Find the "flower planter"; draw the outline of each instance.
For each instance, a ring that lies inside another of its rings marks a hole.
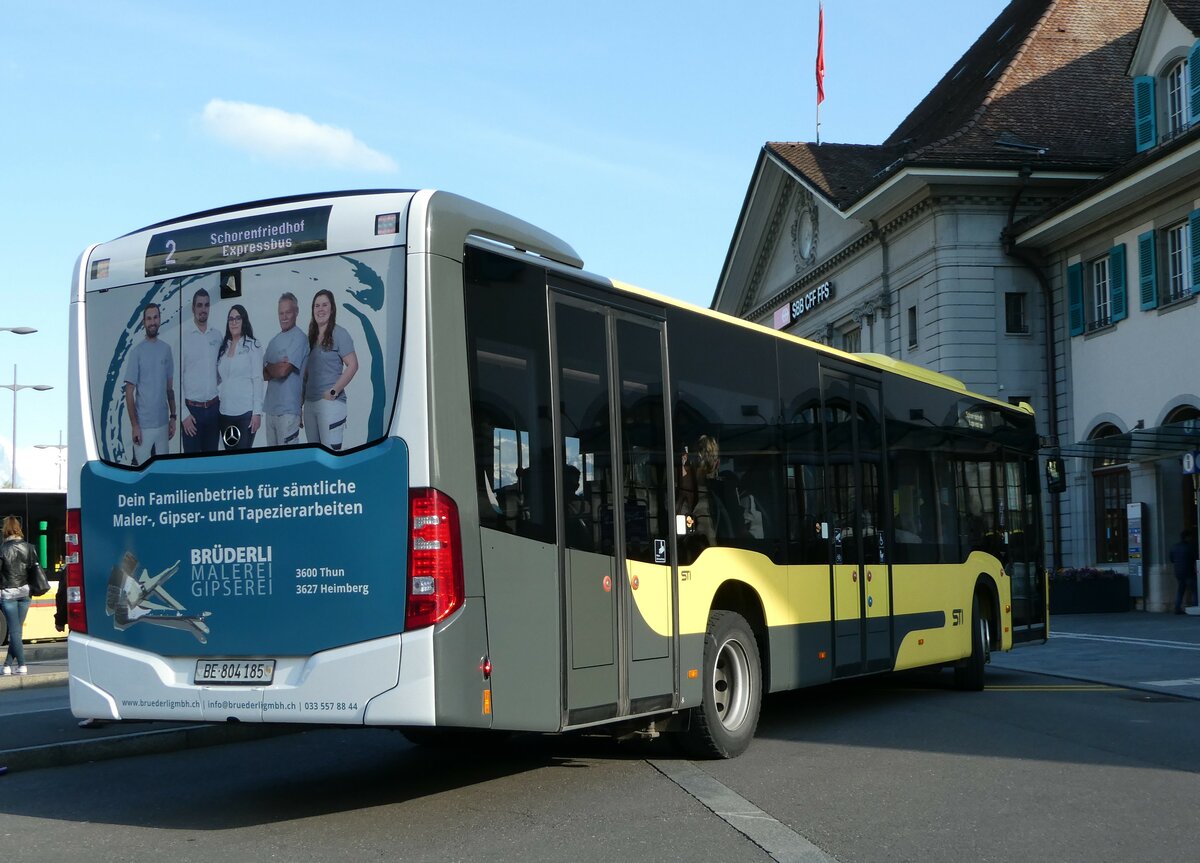
[[[1113,577],[1078,580],[1053,579],[1050,584],[1050,614],[1060,614],[1126,612],[1131,608],[1128,576],[1119,575]]]

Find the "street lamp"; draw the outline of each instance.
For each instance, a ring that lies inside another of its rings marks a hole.
[[[12,441],[11,482],[12,487],[16,489],[16,474],[15,470],[17,445],[16,440],[17,418],[17,392],[23,389],[31,389],[41,391],[52,390],[52,386],[43,384],[35,385],[17,384],[17,367],[14,363],[14,379],[12,384],[0,384],[0,388],[10,389],[13,393],[13,430]]]
[[[35,448],[44,449],[58,449],[56,459],[58,466],[58,489],[62,489],[62,469],[65,458],[63,452],[68,446],[62,443],[62,432],[60,429],[59,436],[59,443],[55,445],[49,444],[41,444],[35,445]]]
[[[36,333],[38,329],[24,326],[20,326],[18,327],[0,327],[0,332],[11,332],[18,335],[24,335]]]

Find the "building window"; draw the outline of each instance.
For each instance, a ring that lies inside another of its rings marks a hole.
[[[1088,329],[1093,330],[1109,326],[1111,322],[1111,302],[1109,260],[1107,256],[1092,261],[1089,266],[1089,270],[1091,278],[1092,314],[1088,324]]]
[[[1127,522],[1126,505],[1131,502],[1130,478],[1126,460],[1114,454],[1100,455],[1094,460],[1092,472],[1094,495],[1097,564],[1127,562]],[[1119,431],[1114,425],[1103,425],[1090,438],[1095,440],[1118,435]]]
[[[1172,137],[1187,129],[1190,121],[1189,115],[1187,90],[1188,74],[1187,63],[1186,59],[1178,62],[1169,70],[1166,76],[1166,136]]]
[[[908,348],[915,349],[918,345],[918,334],[917,309],[915,305],[907,308],[908,336]]]
[[[1005,314],[1006,326],[1005,333],[1010,334],[1029,334],[1029,328],[1026,309],[1026,294],[1022,292],[1010,292],[1005,294]]]
[[[861,328],[856,328],[843,333],[843,350],[852,353],[861,351]]]
[[[1191,275],[1190,271],[1191,265],[1189,250],[1190,240],[1190,228],[1186,220],[1166,229],[1165,233],[1167,274],[1165,302],[1170,303],[1190,296]]]

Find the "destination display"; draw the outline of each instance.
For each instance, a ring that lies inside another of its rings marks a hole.
[[[223,266],[281,256],[326,251],[330,205],[235,219],[151,235],[145,258],[145,276],[150,277],[191,270]]]

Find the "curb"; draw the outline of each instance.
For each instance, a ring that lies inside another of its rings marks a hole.
[[[0,690],[37,688],[67,685],[69,677],[68,671],[53,672],[19,675],[10,675],[0,676]]]
[[[27,661],[62,660],[67,659],[68,649],[66,638],[60,640],[44,642],[28,642],[23,645]],[[8,647],[6,643],[0,650],[0,658],[7,659],[8,655]]]
[[[200,724],[86,740],[54,743],[1,751],[0,757],[9,772],[57,767],[142,755],[164,754],[181,750],[256,740],[310,730],[304,726],[223,724]]]

